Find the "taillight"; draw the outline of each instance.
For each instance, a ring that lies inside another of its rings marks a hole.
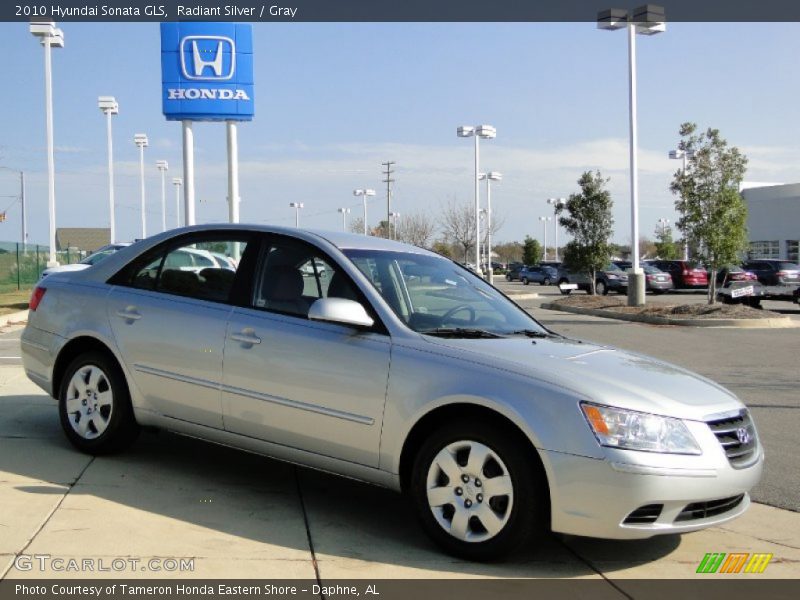
[[[36,310],[44,296],[47,288],[41,287],[35,287],[32,293],[29,303],[29,310],[36,311]]]

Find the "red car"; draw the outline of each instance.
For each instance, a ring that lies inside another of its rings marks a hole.
[[[670,274],[676,289],[697,288],[704,288],[708,287],[708,275],[706,271],[702,266],[690,261],[676,260],[653,260],[647,262],[659,269]]]

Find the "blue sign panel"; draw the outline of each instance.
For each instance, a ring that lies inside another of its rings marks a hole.
[[[161,23],[162,112],[168,120],[253,120],[254,109],[252,28],[250,24],[194,22],[190,23]]]

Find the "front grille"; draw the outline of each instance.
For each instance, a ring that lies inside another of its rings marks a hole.
[[[660,515],[663,508],[663,504],[652,504],[642,506],[633,511],[627,516],[623,522],[625,524],[651,524],[655,522]]]
[[[747,410],[743,410],[737,415],[730,417],[708,421],[708,425],[720,443],[731,465],[738,468],[749,466],[756,456],[757,446],[755,427]]]
[[[675,522],[687,521],[707,518],[722,514],[732,510],[740,504],[744,497],[744,493],[737,496],[723,499],[703,502],[692,503],[686,506],[676,518]]]

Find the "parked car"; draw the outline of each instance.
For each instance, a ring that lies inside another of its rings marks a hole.
[[[753,272],[756,276],[759,282],[766,286],[774,286],[800,284],[800,265],[783,260],[761,259],[749,260],[742,264],[743,269]]]
[[[526,265],[517,263],[517,264],[510,265],[508,270],[505,276],[507,281],[511,281],[520,280],[520,272],[527,267]]]
[[[587,273],[572,271],[562,265],[558,272],[558,279],[557,284],[562,295],[568,295],[574,290],[581,290],[591,294],[591,278]]]
[[[708,275],[706,270],[700,265],[691,261],[675,260],[664,260],[657,259],[645,261],[646,263],[652,265],[665,272],[670,274],[676,289],[685,289],[706,288],[708,285]]]
[[[429,536],[454,556],[484,560],[512,551],[524,543],[542,543],[544,529],[583,536],[628,539],[687,532],[725,523],[745,513],[763,468],[763,451],[750,412],[732,393],[687,370],[641,355],[554,334],[485,281],[452,261],[420,248],[370,236],[254,225],[197,225],[159,234],[120,251],[84,272],[51,275],[35,287],[20,345],[26,375],[57,400],[61,426],[72,445],[88,454],[110,454],[132,444],[142,426],[165,429],[403,491]],[[196,272],[168,266],[174,253],[221,243],[237,243],[243,254],[235,272],[218,266]],[[302,277],[303,267],[322,261],[331,278]],[[148,275],[153,263],[161,265],[154,279]]]
[[[519,280],[525,285],[527,285],[531,282],[539,283],[541,285],[549,286],[558,279],[558,270],[549,266],[532,266],[530,267],[526,267],[519,271]]]
[[[662,271],[656,267],[650,264],[645,264],[642,266],[645,276],[645,287],[646,291],[650,291],[654,294],[662,294],[675,287],[670,274]]]
[[[611,290],[621,294],[627,294],[628,280],[628,274],[613,263],[608,265],[605,269],[596,272],[595,290],[597,294],[603,295],[607,295]]]
[[[800,287],[799,287],[794,290],[793,296],[793,300],[796,304],[800,305]]]
[[[104,246],[77,263],[49,267],[43,270],[40,278],[43,278],[54,273],[62,273],[74,271],[80,271],[100,262],[115,252],[131,244],[128,242],[119,242],[121,243],[109,244]]]
[[[612,263],[624,271],[627,271],[632,268],[632,261],[616,260],[616,261],[612,261]]]

